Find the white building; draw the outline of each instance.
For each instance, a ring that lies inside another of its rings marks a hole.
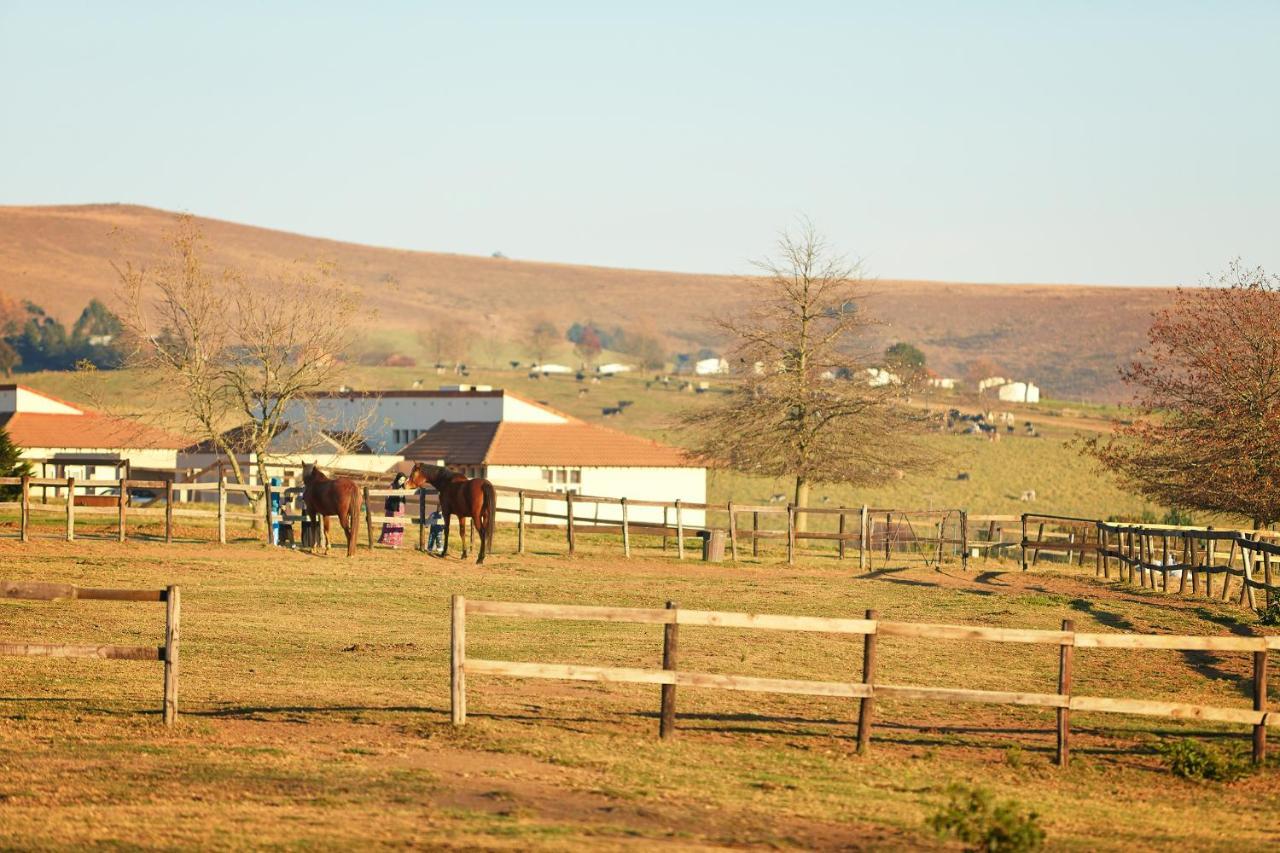
[[[568,366],[557,364],[541,364],[531,366],[530,373],[535,373],[544,375],[557,374],[569,374],[575,371]]]
[[[867,384],[872,387],[881,387],[889,385],[900,385],[901,381],[900,377],[882,368],[865,368],[868,375]]]
[[[122,472],[135,477],[158,478],[138,472],[172,472],[176,466],[178,450],[189,443],[188,439],[131,419],[111,416],[18,384],[0,384],[0,422],[24,458],[42,463],[35,466],[36,476],[71,477],[78,479],[117,479]]]
[[[1040,399],[1040,389],[1034,383],[1017,381],[1000,385],[997,392],[999,400],[1008,402],[1039,403]]]
[[[932,377],[928,380],[928,384],[932,387],[947,390],[951,390],[956,388],[957,381],[953,378],[937,377]]]
[[[314,411],[328,423],[376,422],[364,431],[368,445],[375,453],[408,435],[407,444],[395,450],[408,461],[440,462],[473,476],[483,476],[500,485],[526,489],[645,500],[706,502],[706,471],[676,448],[589,423],[504,390],[467,392],[421,391],[349,392],[342,394],[315,395],[299,404],[298,412]],[[619,505],[587,506],[580,509],[585,518],[620,519]],[[631,507],[628,518],[638,521],[662,521],[662,508]],[[704,512],[691,510],[683,513],[685,523],[693,527],[703,524]],[[548,501],[535,510],[564,514],[564,502]],[[500,506],[515,509],[516,497],[502,498]],[[503,513],[504,522],[514,517]]]
[[[729,364],[724,358],[714,357],[699,360],[694,363],[694,373],[697,375],[712,375],[725,374],[729,373]]]
[[[633,367],[629,365],[618,363],[609,363],[600,365],[596,368],[596,372],[601,375],[614,375],[626,372],[632,371]]]

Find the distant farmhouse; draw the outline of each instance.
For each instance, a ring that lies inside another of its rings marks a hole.
[[[20,449],[22,457],[35,463],[35,475],[60,478],[73,477],[79,480],[112,479],[127,476],[157,479],[162,471],[170,477],[177,464],[177,454],[190,440],[131,419],[111,416],[18,384],[0,384],[0,423]]]
[[[586,422],[505,390],[465,386],[446,390],[372,391],[319,393],[295,403],[287,415],[292,422],[310,415],[345,430],[366,422],[365,441],[374,454],[398,454],[408,462],[443,463],[470,476],[485,476],[500,485],[531,490],[651,500],[706,502],[706,468],[688,459],[679,449]],[[661,520],[661,508],[634,508],[628,516],[638,521]],[[616,506],[599,506],[599,519],[617,519],[621,510]],[[703,513],[687,512],[686,523],[701,525]],[[514,497],[501,503],[514,506]]]
[[[978,382],[978,390],[980,394],[990,389],[996,389],[998,399],[1007,402],[1040,403],[1040,388],[1033,383],[1017,381],[998,376],[989,377]]]

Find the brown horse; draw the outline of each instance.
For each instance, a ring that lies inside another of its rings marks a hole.
[[[361,505],[361,492],[356,483],[348,478],[330,478],[321,471],[316,464],[304,465],[304,485],[303,498],[307,512],[313,525],[318,517],[322,520],[325,554],[329,548],[329,516],[336,514],[347,538],[347,557],[353,556],[355,552]]]
[[[476,563],[483,564],[487,548],[491,549],[495,523],[496,495],[492,483],[485,478],[469,479],[444,467],[415,463],[405,487],[418,489],[430,484],[438,493],[440,511],[445,524],[442,557],[447,555],[449,539],[449,523],[451,514],[457,516],[462,545],[462,558],[467,557],[467,541],[465,520],[469,515],[480,538],[480,545]]]

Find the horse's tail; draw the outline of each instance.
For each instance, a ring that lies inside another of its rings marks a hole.
[[[352,491],[353,493],[353,498],[350,503],[351,507],[350,512],[350,524],[348,538],[348,556],[353,556],[356,548],[356,540],[360,527],[360,521],[362,498],[362,490],[356,486]]]
[[[484,527],[484,533],[487,548],[492,549],[496,516],[496,494],[493,484],[485,478],[482,482]]]

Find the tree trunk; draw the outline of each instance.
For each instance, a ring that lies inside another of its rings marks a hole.
[[[807,507],[809,496],[809,481],[803,475],[796,476],[794,498],[794,505],[797,507]],[[799,532],[803,532],[807,531],[807,513],[796,513],[795,524],[795,529]]]

